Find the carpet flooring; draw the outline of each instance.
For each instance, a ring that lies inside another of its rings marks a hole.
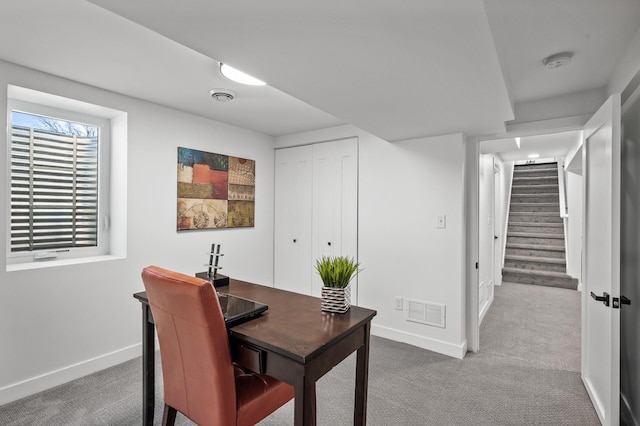
[[[495,299],[481,326],[481,351],[459,360],[408,345],[372,336],[370,353],[368,425],[600,425],[580,378],[580,293],[570,290],[521,284],[505,283],[495,289]],[[141,359],[138,358],[60,386],[0,407],[0,426],[39,425],[139,425],[141,421]],[[352,424],[355,356],[351,356],[323,377],[317,384],[318,425],[340,426]],[[290,402],[261,422],[260,426],[285,426],[293,424],[293,403]],[[158,362],[156,378],[156,424],[160,424],[162,412],[162,380]],[[190,421],[179,414],[176,425],[193,425]]]

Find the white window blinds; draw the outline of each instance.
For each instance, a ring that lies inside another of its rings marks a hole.
[[[26,252],[42,250],[61,250],[79,247],[94,247],[98,245],[98,128],[92,126],[88,136],[60,133],[13,125],[11,133],[11,178],[10,244],[12,253]]]

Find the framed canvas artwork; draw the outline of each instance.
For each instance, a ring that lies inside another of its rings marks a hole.
[[[177,230],[211,229],[222,228],[253,227],[255,218],[255,160],[241,158],[178,147],[177,198]]]

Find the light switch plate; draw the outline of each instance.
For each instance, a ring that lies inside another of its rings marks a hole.
[[[398,310],[403,310],[403,298],[401,297],[395,297],[395,309]]]
[[[445,229],[446,227],[446,215],[440,215],[438,216],[437,217],[437,228],[441,229]]]

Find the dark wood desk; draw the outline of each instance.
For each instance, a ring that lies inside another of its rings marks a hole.
[[[229,286],[219,287],[218,291],[236,295],[268,304],[269,308],[265,314],[248,322],[232,327],[229,331],[230,346],[235,361],[246,365],[238,354],[256,353],[259,362],[248,366],[259,367],[263,373],[295,386],[294,425],[316,425],[316,381],[353,352],[357,350],[354,417],[354,425],[365,425],[368,381],[368,364],[371,320],[376,315],[376,311],[354,306],[345,314],[322,313],[319,298],[299,294],[231,279]],[[145,292],[133,294],[142,303],[143,351],[143,425],[152,425],[154,414],[155,376],[154,372],[155,354],[154,322]]]

